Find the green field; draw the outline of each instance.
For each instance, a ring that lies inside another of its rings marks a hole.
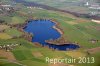
[[[26,0],[24,1],[31,2],[35,2],[40,4],[44,4],[49,6],[54,7],[56,8],[65,10],[79,13],[89,13],[91,10],[88,8],[82,5],[85,5],[79,1],[81,0]],[[80,5],[77,4],[79,4],[80,2]],[[78,2],[79,3],[77,3],[77,2]],[[73,7],[73,5],[74,5],[74,6]]]
[[[22,35],[23,34],[16,29],[12,28],[9,28],[5,30],[5,34],[6,33],[12,36],[13,37],[18,37]]]

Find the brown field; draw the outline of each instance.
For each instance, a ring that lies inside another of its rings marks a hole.
[[[5,50],[0,50],[0,57],[3,57],[8,59],[9,60],[16,60],[13,54],[14,53],[3,51]]]
[[[38,57],[42,57],[43,55],[39,52],[33,52],[33,54],[32,52],[33,56]]]
[[[65,22],[72,25],[79,24],[77,22]]]
[[[75,22],[79,23],[90,22],[92,21],[86,19],[78,18]]]
[[[76,20],[72,21],[66,21],[66,23],[73,25],[81,23],[90,22],[92,21],[89,20],[80,18],[76,18]]]
[[[85,28],[91,29],[95,29],[99,31],[100,31],[100,26],[85,26]]]
[[[100,52],[100,47],[95,47],[97,48],[87,49],[88,52],[92,54],[98,52]]]
[[[5,33],[0,33],[0,39],[10,39],[13,38],[9,35]]]
[[[0,25],[0,31],[4,30],[10,27],[6,25]]]
[[[82,51],[67,51],[66,55],[67,54],[69,56],[74,57],[72,58],[77,58],[86,56],[86,54],[81,52]]]

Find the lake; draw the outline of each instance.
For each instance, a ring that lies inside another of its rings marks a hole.
[[[50,44],[45,42],[45,40],[53,39],[54,40],[61,37],[61,35],[58,31],[53,28],[53,27],[55,24],[55,23],[49,20],[30,20],[29,22],[24,29],[24,31],[29,33],[33,34],[32,42],[37,42],[41,44],[43,46],[48,46],[50,48],[61,50],[74,49],[79,48],[79,46],[74,44],[70,44],[58,45]]]

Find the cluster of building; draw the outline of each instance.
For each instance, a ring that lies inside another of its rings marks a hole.
[[[22,44],[8,44],[6,45],[0,45],[0,49],[8,51],[12,50],[16,47]]]
[[[0,14],[8,14],[13,12],[18,9],[15,8],[15,7],[9,4],[6,4],[0,3]]]
[[[84,5],[89,7],[87,8],[96,9],[100,9],[100,4],[98,3],[92,3],[92,4],[88,2],[87,1]]]
[[[93,2],[95,3],[87,2],[83,5],[86,6],[90,9],[94,11],[91,11],[91,15],[95,15],[100,14],[100,3],[97,3]]]

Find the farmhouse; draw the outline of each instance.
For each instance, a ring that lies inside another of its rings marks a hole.
[[[88,40],[92,43],[95,43],[99,41],[95,39],[90,39],[92,40]]]

